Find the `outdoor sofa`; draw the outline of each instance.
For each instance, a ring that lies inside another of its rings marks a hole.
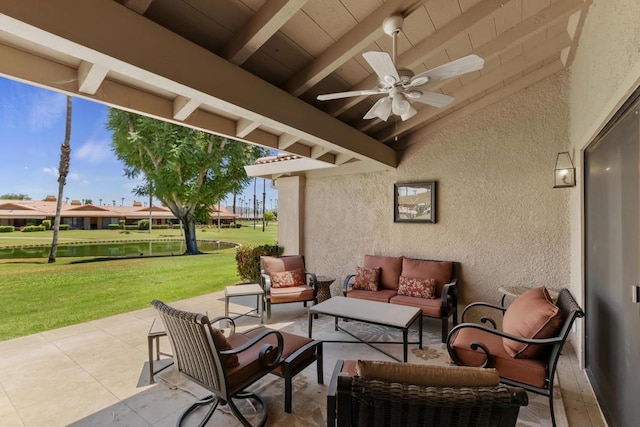
[[[423,316],[441,319],[442,325],[442,342],[446,342],[448,331],[448,318],[453,317],[453,326],[458,324],[457,311],[457,286],[459,263],[452,261],[442,261],[415,259],[402,256],[383,256],[365,255],[362,267],[356,267],[356,274],[347,275],[343,283],[343,292],[346,297],[363,299],[387,303],[419,307],[422,311]]]

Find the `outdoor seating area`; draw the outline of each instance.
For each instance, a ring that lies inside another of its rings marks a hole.
[[[154,320],[159,318],[157,310],[150,306],[141,310],[12,340],[0,343],[0,411],[7,426],[68,425],[78,426],[101,425],[171,426],[197,400],[209,395],[211,391],[179,375],[176,364],[155,375],[155,384],[149,381],[146,335]],[[378,360],[401,366],[380,353],[360,344],[330,343],[331,337],[342,333],[333,331],[334,319],[321,315],[314,323],[314,340],[325,341],[322,347],[322,381],[318,380],[319,367],[313,362],[292,377],[291,387],[293,399],[290,414],[285,409],[286,381],[276,376],[268,374],[247,389],[264,399],[268,412],[267,425],[279,426],[302,425],[327,425],[328,410],[327,397],[338,360]],[[563,425],[593,426],[588,414],[598,408],[571,346],[566,346],[558,364],[559,387],[555,394],[563,404],[555,410]],[[425,318],[424,349],[410,344],[409,364],[449,366],[445,345],[440,343],[439,321]],[[307,332],[307,309],[298,304],[285,304],[274,310],[269,327],[285,337],[289,334],[304,337]],[[225,302],[224,290],[199,297],[171,303],[179,312],[208,313],[213,317],[224,312]],[[529,405],[521,407],[518,416],[533,425],[537,416],[548,417],[549,412],[544,399],[529,393]],[[241,423],[227,408],[219,405],[207,425],[224,426],[237,426]],[[255,295],[233,298],[229,309],[240,314],[255,306]],[[259,319],[247,316],[235,318],[236,334],[243,334],[259,326]],[[360,325],[363,334],[368,331],[384,341],[386,333],[375,327]],[[206,413],[199,409],[189,416],[186,425],[193,425],[204,417]],[[159,346],[164,353],[174,354],[169,339],[161,337]],[[402,351],[399,346],[387,343],[389,353],[399,356]],[[253,410],[238,403],[239,411]],[[412,327],[410,334],[414,338],[418,331]],[[257,425],[255,417],[249,417],[252,425]],[[359,322],[353,321],[348,327],[356,327]]]

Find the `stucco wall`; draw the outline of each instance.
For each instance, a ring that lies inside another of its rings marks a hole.
[[[569,279],[569,231],[568,200],[570,189],[551,189],[556,153],[568,147],[568,107],[566,101],[567,72],[563,72],[549,78],[433,135],[414,134],[398,168],[390,172],[307,179],[305,196],[306,206],[304,245],[308,267],[319,274],[335,275],[341,279],[362,263],[363,254],[404,255],[419,258],[461,261],[461,297],[464,302],[479,300],[497,301],[501,285],[532,285],[565,286]],[[438,224],[393,223],[393,183],[422,180],[438,180],[437,208]]]

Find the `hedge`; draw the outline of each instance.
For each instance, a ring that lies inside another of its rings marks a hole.
[[[15,231],[15,227],[13,226],[0,226],[0,232],[4,233],[9,232],[13,232]]]
[[[241,246],[237,249],[236,256],[237,267],[240,277],[245,281],[255,283],[259,283],[260,279],[260,256],[279,256],[283,254],[284,248],[277,245],[267,245],[253,246],[249,245]]]
[[[22,232],[31,232],[42,231],[46,231],[46,229],[44,225],[38,225],[40,226],[32,225],[28,225],[24,227],[23,226]]]

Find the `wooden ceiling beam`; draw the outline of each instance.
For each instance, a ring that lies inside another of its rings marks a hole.
[[[153,0],[120,0],[121,3],[126,7],[132,10],[141,15],[143,15],[147,11],[151,4]]]
[[[201,101],[199,101],[193,98],[188,98],[184,96],[178,95],[173,101],[173,117],[175,120],[184,121],[188,117],[201,105]]]
[[[58,0],[54,2],[42,2],[38,0],[0,1],[0,26],[3,31],[37,46],[36,51],[43,49],[107,67],[117,75],[127,76],[129,86],[137,84],[142,88],[157,88],[159,93],[166,92],[202,100],[208,107],[253,120],[276,132],[292,134],[311,144],[327,146],[336,151],[351,151],[354,157],[370,162],[382,169],[396,168],[396,154],[392,149],[308,104],[151,21],[122,7],[112,0],[94,0],[90,2],[78,2],[74,0]],[[172,100],[166,100],[167,111],[164,115],[173,119]],[[231,133],[223,133],[225,137],[235,138],[235,121],[231,120]],[[277,136],[269,133],[273,148],[277,146]],[[256,129],[250,136],[267,134]],[[215,70],[217,78],[211,79],[210,70]],[[53,87],[55,82],[50,82],[43,87]],[[143,108],[139,113],[150,115]],[[114,23],[119,23],[115,32]],[[153,98],[161,97],[148,93]]]
[[[250,134],[253,131],[259,127],[259,123],[245,118],[242,118],[236,122],[236,136],[239,138],[243,138]]]
[[[241,65],[267,41],[271,37],[294,15],[306,4],[308,0],[267,0],[263,5],[250,19],[246,26],[236,33],[232,39],[226,45],[221,55],[235,65]]]
[[[79,90],[80,92],[92,95],[96,93],[102,83],[107,75],[108,69],[99,65],[82,61],[77,72]]]
[[[285,83],[284,90],[295,96],[299,96],[315,85],[343,64],[352,58],[384,34],[382,28],[382,23],[384,19],[394,14],[401,14],[405,17],[409,15],[427,0],[389,0],[378,8],[317,57],[304,67]]]
[[[449,105],[450,109],[475,96],[509,78],[520,73],[529,67],[552,56],[571,44],[571,39],[568,33],[564,32],[538,46],[507,62],[501,67],[478,78],[454,91],[450,95],[455,97],[455,101]],[[376,139],[382,142],[389,142],[395,137],[401,136],[411,129],[443,112],[441,109],[429,106],[424,106],[410,119],[400,122],[395,122],[375,134]]]

